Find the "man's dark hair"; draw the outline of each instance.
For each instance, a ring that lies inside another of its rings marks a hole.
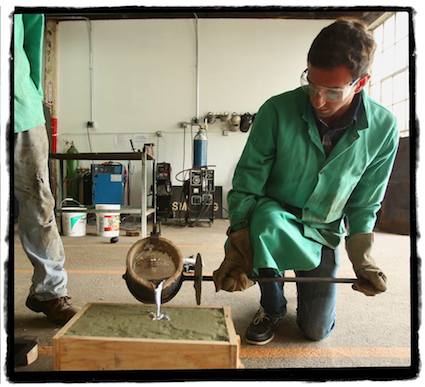
[[[363,76],[367,73],[372,62],[376,44],[371,33],[363,23],[357,20],[353,20],[339,19],[330,25],[321,30],[321,31],[314,40],[309,50],[307,59],[310,64],[316,67],[328,69],[339,66],[346,66],[352,71],[353,79]]]

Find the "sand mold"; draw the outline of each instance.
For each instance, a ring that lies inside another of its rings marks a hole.
[[[68,330],[65,335],[72,336],[108,337],[139,338],[173,340],[229,341],[223,310],[216,308],[193,308],[181,307],[175,308],[161,307],[161,311],[169,316],[171,320],[152,320],[149,316],[149,312],[155,312],[155,305],[113,305],[92,304],[88,309]]]

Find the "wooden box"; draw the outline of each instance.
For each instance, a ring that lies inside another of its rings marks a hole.
[[[148,314],[155,311],[155,305],[133,304],[91,303],[82,308],[53,338],[54,370],[132,370],[155,369],[208,369],[237,368],[241,366],[239,358],[240,339],[236,334],[233,324],[229,307],[204,307],[162,306],[161,311],[169,315],[170,320],[152,320]]]

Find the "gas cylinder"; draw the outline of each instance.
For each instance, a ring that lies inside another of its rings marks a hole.
[[[77,169],[79,165],[79,161],[77,160],[67,160],[66,163],[66,176],[67,178],[71,178],[75,177]],[[72,140],[71,143],[69,147],[65,153],[68,154],[75,154],[79,153],[74,144]]]
[[[207,145],[208,141],[207,136],[207,132],[205,127],[200,127],[199,132],[195,135],[193,143],[193,168],[199,168],[207,166]]]

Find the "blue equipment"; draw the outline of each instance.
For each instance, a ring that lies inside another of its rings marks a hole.
[[[194,138],[193,145],[193,168],[197,169],[203,167],[207,167],[207,134],[205,128],[200,128],[198,132]]]
[[[92,164],[91,168],[92,176],[92,198],[93,204],[123,204],[124,198],[124,187],[125,181],[123,173],[123,165],[118,163],[106,163],[104,164]]]

